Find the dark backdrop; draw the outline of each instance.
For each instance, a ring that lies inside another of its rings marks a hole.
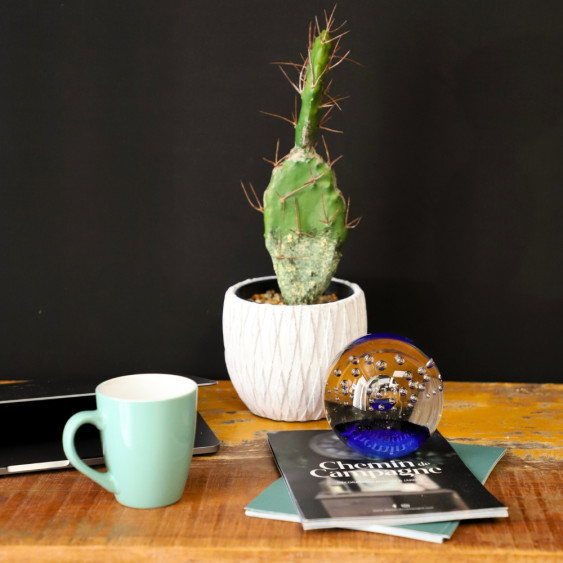
[[[262,238],[262,217],[248,206],[238,182],[250,181],[262,191],[271,172],[262,157],[273,157],[277,138],[286,151],[292,139],[292,127],[259,111],[291,114],[294,93],[272,61],[298,60],[305,47],[308,22],[333,2],[293,0],[109,2],[2,1],[0,12],[0,378],[108,376],[139,371],[169,371],[226,379],[221,332],[222,299],[227,286],[243,279],[273,272]],[[352,198],[352,214],[364,217],[360,226],[349,234],[338,276],[360,283],[367,296],[370,331],[393,331],[410,337],[436,359],[446,380],[561,381],[558,350],[563,316],[562,266],[563,94],[563,2],[555,1],[435,0],[340,0],[337,13],[352,30],[344,43],[363,67],[347,63],[336,69],[334,91],[350,97],[332,124],[345,133],[328,137],[332,156],[345,155],[336,168],[341,189]]]

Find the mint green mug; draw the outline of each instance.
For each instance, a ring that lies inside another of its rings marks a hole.
[[[197,406],[197,384],[190,379],[180,376],[165,374],[136,374],[109,379],[96,387],[96,410],[76,413],[66,423],[63,434],[63,446],[66,456],[75,468],[115,495],[116,499],[123,505],[136,508],[154,508],[173,504],[181,498],[187,479],[192,456],[195,434]],[[84,463],[77,454],[74,441],[78,428],[85,424],[94,424],[100,431],[107,472],[103,473],[95,470]]]

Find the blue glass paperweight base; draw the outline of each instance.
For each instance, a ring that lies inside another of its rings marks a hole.
[[[363,420],[342,423],[335,425],[334,431],[347,446],[367,457],[389,459],[404,456],[420,447],[430,435],[427,428],[407,422],[391,425],[384,421],[370,421]]]
[[[434,361],[405,338],[386,334],[370,334],[355,341],[346,348],[332,366],[326,382],[324,395],[327,418],[337,436],[350,448],[366,457],[384,459],[402,457],[418,449],[435,430],[441,415],[443,403],[442,379]]]

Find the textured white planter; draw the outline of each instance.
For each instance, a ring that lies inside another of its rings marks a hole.
[[[226,364],[232,382],[241,399],[254,414],[275,420],[292,421],[316,420],[324,417],[323,391],[328,369],[338,353],[353,340],[367,333],[367,317],[364,293],[358,285],[342,280],[333,279],[334,288],[339,287],[347,296],[335,302],[316,305],[275,305],[254,303],[247,300],[253,293],[264,292],[268,284],[275,284],[275,276],[245,280],[229,288],[225,296],[223,314],[223,332]]]

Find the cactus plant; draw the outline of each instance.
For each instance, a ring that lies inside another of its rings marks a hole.
[[[359,219],[348,223],[348,205],[337,185],[336,177],[324,137],[323,141],[326,157],[322,157],[316,149],[320,129],[323,129],[332,109],[338,105],[338,100],[330,96],[327,76],[334,67],[347,57],[338,55],[340,40],[344,33],[334,26],[334,11],[329,17],[325,13],[326,26],[322,31],[318,24],[310,26],[308,54],[302,65],[298,65],[299,77],[297,83],[291,83],[299,93],[301,102],[299,116],[294,116],[295,145],[287,155],[278,159],[277,150],[270,182],[266,189],[261,203],[252,187],[253,202],[243,183],[243,188],[252,206],[264,214],[265,243],[271,257],[283,298],[288,305],[314,303],[325,291],[334,275],[341,257],[341,247],[346,238],[348,229],[356,225]]]

